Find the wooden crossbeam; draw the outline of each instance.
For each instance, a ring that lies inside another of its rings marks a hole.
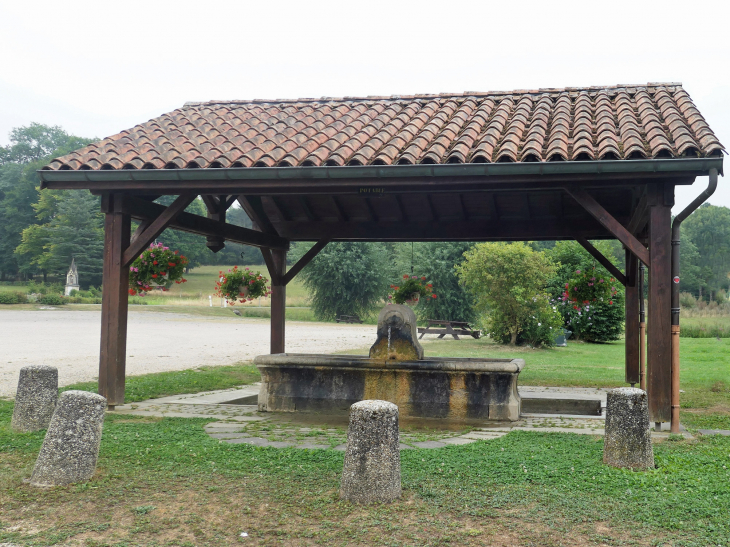
[[[205,236],[222,236],[225,240],[246,245],[285,250],[290,246],[288,240],[273,234],[269,234],[237,226],[227,223],[222,223],[197,215],[185,212],[181,212],[169,223],[169,227]],[[164,206],[124,195],[122,206],[122,211],[136,219],[155,219],[166,209]]]
[[[626,276],[607,258],[586,239],[582,237],[576,239],[586,250],[590,254],[619,281],[622,285],[626,286],[627,282]]]
[[[635,234],[639,232],[644,227],[648,221],[648,201],[646,193],[640,199],[635,209],[632,217],[627,225],[627,229],[630,233]]]
[[[279,269],[275,263],[273,256],[269,248],[261,248],[260,250],[266,264],[269,275],[271,279],[272,285],[286,285],[282,283],[279,277]]]
[[[195,200],[196,194],[188,193],[179,196],[155,218],[140,235],[135,232],[135,239],[123,253],[123,267],[129,267],[132,263],[171,223],[186,207]]]
[[[240,205],[252,221],[257,227],[258,230],[270,234],[278,235],[276,230],[263,208],[260,196],[251,196],[239,195],[237,198]]]
[[[284,285],[286,285],[310,262],[328,243],[330,239],[323,239],[317,242],[316,242],[314,246],[294,264],[284,276],[282,280]]]
[[[565,191],[580,205],[588,212],[636,256],[645,264],[649,267],[649,251],[620,223],[587,192],[582,189],[565,187]]]

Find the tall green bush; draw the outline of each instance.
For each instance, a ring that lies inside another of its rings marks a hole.
[[[304,284],[310,291],[312,309],[316,317],[321,320],[332,320],[339,315],[368,315],[378,306],[383,304],[392,274],[389,264],[389,255],[384,245],[380,243],[346,242],[334,242],[329,244],[298,274],[303,278]],[[292,260],[297,261],[311,246],[304,244],[296,244],[292,250]]]

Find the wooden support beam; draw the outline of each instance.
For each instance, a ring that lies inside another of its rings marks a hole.
[[[647,367],[648,371],[647,386],[650,422],[670,422],[671,416],[671,201],[667,200],[664,184],[650,186],[649,207],[649,246],[650,260],[648,306],[648,332],[647,341],[648,358]]]
[[[274,210],[275,214],[282,220],[280,221],[287,222],[292,219],[287,215],[286,215],[284,211],[281,207],[277,200],[274,196],[266,196],[269,203]]]
[[[640,382],[640,343],[639,290],[637,276],[638,260],[627,248],[625,252],[626,262],[625,305],[625,382],[633,385]]]
[[[403,204],[400,196],[399,195],[395,195],[394,197],[397,205],[400,216],[400,221],[404,222],[408,222],[408,218]]]
[[[349,219],[343,209],[341,205],[335,196],[330,196],[331,203],[335,211],[336,217],[339,222],[347,222]]]
[[[493,192],[486,195],[487,203],[487,211],[491,222],[497,222],[499,219],[499,215],[496,203],[496,200]]]
[[[290,243],[285,239],[275,235],[240,227],[227,223],[220,224],[219,222],[194,214],[181,212],[169,223],[169,227],[205,236],[218,236],[222,234],[225,240],[257,247],[266,247],[284,249],[288,249]],[[164,206],[128,196],[122,196],[122,211],[136,219],[155,219],[166,209]]]
[[[299,201],[300,205],[306,216],[309,221],[314,221],[318,220],[313,213],[306,200],[304,196],[299,196]]]
[[[261,248],[260,250],[261,252],[268,270],[272,285],[279,285],[283,283],[277,276],[279,275],[277,266],[270,248]]]
[[[468,212],[464,203],[464,194],[458,194],[458,198],[460,210],[463,218],[466,221],[470,220]]]
[[[121,210],[121,194],[106,194],[102,200],[102,210],[105,214],[104,229],[103,284],[101,319],[101,335],[98,386],[98,392],[106,398],[111,410],[117,405],[124,404],[125,382],[127,324],[129,277],[129,266],[124,264],[123,255],[130,243],[131,217]]]
[[[134,243],[140,236],[149,226],[153,220],[145,219],[147,220],[141,220],[138,225],[136,229],[132,235],[129,243]]]
[[[379,219],[375,212],[371,202],[369,198],[365,197],[364,200],[369,217],[368,218],[376,223]]]
[[[586,239],[582,237],[575,238],[586,250],[590,254],[605,268],[623,285],[626,286],[627,282],[627,277],[607,258]]]
[[[626,247],[645,264],[649,266],[649,253],[644,246],[591,196],[585,190],[577,188],[565,188],[566,192],[580,205],[587,211],[622,243]]]
[[[627,225],[627,230],[632,234],[636,234],[642,230],[645,227],[648,220],[648,203],[647,196],[645,193],[639,200],[632,216],[632,217]]]
[[[430,194],[426,194],[426,199],[429,207],[429,211],[432,219],[435,223],[439,221],[439,217],[436,211],[436,209],[431,196]]]
[[[286,285],[283,281],[286,269],[286,251],[280,250],[272,250],[274,271],[276,272],[276,281],[272,283],[271,306],[271,331],[270,350],[272,354],[281,353],[285,353],[285,343]]]
[[[271,234],[278,235],[276,230],[267,215],[262,205],[261,196],[251,196],[239,195],[238,198],[239,203],[259,231]]]
[[[315,257],[327,244],[330,240],[324,239],[315,243],[315,245],[292,266],[283,278],[283,284],[286,285]]]
[[[144,232],[138,235],[136,230],[134,240],[124,252],[123,263],[124,267],[129,267],[132,263],[170,224],[186,207],[195,200],[196,195],[192,194],[183,194],[179,196],[154,219],[144,231]]]

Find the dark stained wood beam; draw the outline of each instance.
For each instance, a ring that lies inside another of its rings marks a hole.
[[[298,200],[299,200],[300,205],[306,216],[308,220],[313,221],[320,220],[315,217],[304,196],[299,196]]]
[[[324,239],[315,243],[315,245],[292,266],[283,278],[283,284],[286,285],[315,257],[328,243],[329,239]]]
[[[123,264],[123,255],[130,242],[131,220],[130,215],[122,211],[122,196],[118,194],[108,194],[102,197],[102,211],[105,217],[104,222],[103,289],[101,312],[101,334],[98,385],[98,392],[106,398],[110,409],[118,405],[124,404],[125,386],[126,352],[129,285],[129,267]]]
[[[262,205],[261,196],[251,196],[239,195],[238,198],[239,203],[248,216],[257,227],[258,230],[269,234],[278,235],[276,229],[268,217]]]
[[[404,222],[408,222],[408,218],[403,204],[400,196],[399,195],[395,195],[394,197],[397,205],[400,216],[400,220]]]
[[[590,218],[583,224],[557,219],[539,221],[539,231],[531,223],[519,222],[503,223],[495,222],[490,218],[477,219],[472,217],[470,221],[445,221],[435,222],[428,220],[416,222],[385,221],[349,222],[312,222],[300,221],[278,224],[277,228],[284,238],[293,241],[307,241],[318,240],[329,237],[333,241],[501,241],[556,240],[574,240],[580,237],[587,239],[615,239],[614,235]]]
[[[439,221],[439,217],[436,211],[435,205],[434,204],[432,200],[431,194],[426,194],[426,198],[429,208],[430,214],[434,222],[438,222]]]
[[[590,254],[605,268],[623,285],[626,286],[627,282],[627,277],[606,257],[585,238],[580,237],[575,239],[586,249],[586,251]]]
[[[591,196],[584,189],[574,188],[565,188],[566,192],[580,205],[587,211],[611,233],[626,247],[645,264],[649,266],[649,251],[622,225],[612,216]]]
[[[267,247],[281,249],[288,249],[289,245],[288,240],[275,235],[244,228],[227,223],[222,223],[197,215],[185,212],[181,212],[169,223],[169,227],[205,236],[222,236],[225,240],[257,247]],[[128,196],[121,196],[122,207],[124,212],[136,219],[156,219],[167,207]]]
[[[330,196],[330,200],[336,215],[338,221],[342,222],[343,221],[348,221],[349,219],[343,209],[341,205],[335,196]]]
[[[284,212],[277,200],[274,196],[266,196],[267,201],[276,214],[282,221],[287,222],[292,219],[287,215]]]
[[[625,251],[626,269],[625,298],[625,382],[634,385],[640,383],[640,336],[639,289],[637,280],[638,260],[628,249]]]
[[[460,210],[461,210],[462,218],[467,221],[469,220],[469,215],[467,211],[466,207],[464,203],[464,194],[458,194],[458,199]]]
[[[531,219],[531,213],[529,201],[529,197],[528,193],[522,193],[522,214],[524,218],[528,220]]]
[[[267,248],[260,248],[261,252],[268,270],[272,285],[281,285],[282,283],[278,276],[279,276],[279,270],[275,261],[272,254],[271,249]]]
[[[152,220],[146,219],[140,221],[135,231],[132,235],[130,241],[132,243],[134,243],[144,231],[148,228],[152,221]]]
[[[487,201],[487,211],[490,218],[493,222],[499,221],[499,217],[495,198],[494,193],[490,193],[486,195]]]
[[[640,199],[628,224],[627,225],[627,230],[632,234],[636,234],[642,230],[648,221],[648,205],[647,196],[645,193]]]
[[[128,268],[132,263],[171,223],[187,206],[195,200],[196,195],[191,193],[180,195],[167,207],[162,206],[164,210],[154,219],[144,231],[144,232],[138,235],[135,231],[135,239],[124,252],[123,257],[123,266]]]
[[[367,211],[369,216],[369,220],[374,221],[378,221],[379,219],[373,208],[372,203],[371,203],[369,198],[365,197],[364,200],[366,208]],[[317,239],[319,238],[314,238]]]
[[[273,263],[272,278],[277,280],[272,282],[270,330],[271,328],[270,352],[273,354],[285,352],[285,346],[286,284],[282,281],[286,270],[286,251],[282,250],[275,250],[271,252]]]

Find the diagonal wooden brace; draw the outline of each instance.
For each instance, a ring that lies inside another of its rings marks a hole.
[[[178,196],[173,203],[169,206],[153,221],[149,225],[142,233],[135,232],[135,236],[134,240],[124,252],[123,257],[123,267],[129,267],[132,263],[164,230],[175,218],[179,214],[197,198],[195,194],[189,193]]]
[[[322,239],[317,242],[310,250],[297,261],[283,277],[283,284],[287,284],[311,261],[328,243],[330,239]]]
[[[627,282],[626,276],[607,258],[586,239],[582,237],[575,238],[586,250],[590,254],[619,281],[622,285],[626,286]]]
[[[568,194],[612,234],[642,262],[648,266],[650,261],[649,256],[649,251],[623,226],[609,213],[591,196],[585,190],[576,188],[570,188],[566,187],[565,190]]]

